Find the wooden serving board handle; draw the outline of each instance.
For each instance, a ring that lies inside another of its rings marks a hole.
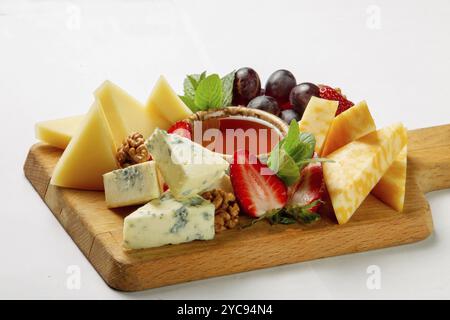
[[[450,188],[450,124],[414,130],[408,132],[408,167],[413,170],[419,186],[424,193]]]

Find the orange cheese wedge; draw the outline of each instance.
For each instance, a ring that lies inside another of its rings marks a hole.
[[[407,132],[404,126],[399,123],[384,128],[369,134],[344,146],[327,156],[332,162],[323,163],[324,178],[337,219],[340,224],[347,223],[354,213],[381,178],[387,171],[407,143]]]
[[[327,137],[324,144],[321,156],[325,156],[345,145],[370,133],[376,130],[376,126],[365,101],[362,101],[351,108],[340,114],[332,121]]]
[[[299,123],[299,127],[300,131],[312,133],[315,136],[316,142],[315,150],[318,155],[321,155],[322,147],[329,130],[339,104],[337,101],[326,100],[312,96],[310,100]]]
[[[376,196],[380,200],[394,209],[399,212],[403,212],[407,171],[407,147],[405,146],[391,166],[372,191],[372,194]]]

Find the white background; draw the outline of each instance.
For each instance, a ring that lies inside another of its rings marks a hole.
[[[242,66],[250,66],[256,69],[264,82],[272,71],[282,67],[291,70],[299,82],[308,81],[341,87],[354,102],[366,98],[379,127],[400,120],[410,129],[450,123],[449,83],[450,67],[450,4],[449,0],[431,1],[327,1],[161,1],[0,1],[0,201],[0,298],[111,298],[115,299],[142,298],[162,299],[175,298],[299,299],[310,298],[450,298],[450,190],[428,194],[435,225],[435,234],[426,240],[416,244],[280,267],[128,294],[112,290],[106,285],[53,216],[24,177],[22,167],[29,147],[35,142],[33,127],[36,121],[86,112],[92,101],[92,92],[105,78],[114,81],[142,101],[146,99],[159,74],[164,74],[180,93],[184,74],[206,70],[223,74]],[[375,264],[381,269],[381,290],[367,289],[367,267]],[[67,268],[72,265],[79,266],[81,273],[81,289],[72,291],[67,288]]]

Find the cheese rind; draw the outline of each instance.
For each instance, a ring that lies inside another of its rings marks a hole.
[[[147,148],[155,161],[165,181],[168,185],[174,197],[178,199],[188,198],[208,189],[217,181],[222,178],[229,165],[227,161],[223,159],[221,155],[213,152],[190,140],[175,134],[169,134],[165,131],[157,129],[146,143]]]
[[[322,156],[325,156],[345,145],[370,133],[376,131],[376,126],[366,102],[363,101],[359,103],[340,114],[333,120],[322,150]]]
[[[350,143],[327,156],[327,158],[334,161],[323,163],[324,177],[328,192],[339,224],[345,223],[349,220],[356,210],[393,163],[396,158],[407,143],[407,134],[406,130],[402,124],[395,124],[372,133]]]
[[[175,122],[185,119],[191,115],[192,115],[192,111],[188,108],[171,87],[163,75],[162,77],[161,75],[154,87],[152,92],[149,97],[146,104],[146,108],[153,117],[161,116],[164,119],[159,127],[161,129],[167,129]]]
[[[315,137],[316,141],[315,150],[319,156],[321,155],[323,144],[328,133],[330,126],[332,122],[335,117],[335,114],[339,104],[339,102],[335,101],[327,100],[319,98],[313,96],[310,100],[299,123],[299,127],[300,131],[312,133]]]
[[[102,175],[118,168],[115,155],[117,147],[113,140],[112,134],[102,109],[96,100],[82,122],[80,126],[59,160],[53,172],[50,183],[57,186],[89,190],[103,190],[103,182]]]
[[[71,139],[81,124],[84,116],[80,115],[81,116],[75,116],[58,119],[39,122],[35,125],[35,135],[37,139],[48,144],[61,149],[65,149],[69,143]]]
[[[108,173],[103,176],[106,203],[109,208],[114,208],[126,206],[143,204],[153,199],[160,197],[162,190],[161,185],[159,181],[155,161],[148,161],[143,163],[137,164],[123,169],[119,169]]]
[[[166,192],[159,198],[151,201],[125,218],[123,231],[124,247],[131,249],[138,249],[162,246],[168,244],[176,244],[198,240],[209,240],[214,238],[215,232],[214,220],[215,208],[213,204],[199,196],[195,196],[184,200],[177,200],[172,196],[170,192]]]
[[[399,212],[403,211],[405,197],[407,170],[407,147],[405,146],[392,164],[372,191],[372,194],[376,196],[380,200],[394,209]]]

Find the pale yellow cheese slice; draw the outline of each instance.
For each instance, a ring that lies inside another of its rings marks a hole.
[[[380,200],[399,212],[403,211],[405,196],[405,192],[407,172],[407,147],[405,146],[391,166],[372,191],[372,194],[376,196]]]
[[[376,130],[376,126],[365,101],[362,101],[337,116],[332,122],[322,150],[322,156],[325,156],[345,145],[370,133]]]
[[[405,127],[399,123],[384,128],[374,132],[348,144],[327,156],[332,162],[323,163],[324,178],[330,197],[338,222],[342,224],[347,222],[388,169],[405,146],[407,142],[407,133]]]
[[[152,117],[158,118],[159,128],[162,129],[166,129],[176,122],[185,119],[191,115],[192,111],[188,108],[171,87],[167,81],[162,75],[160,77],[154,87],[152,92],[149,97],[146,104],[146,108]]]
[[[299,127],[300,131],[312,133],[315,136],[316,142],[315,150],[318,155],[321,155],[323,144],[328,133],[331,124],[335,116],[336,111],[339,103],[336,101],[327,100],[319,98],[313,96],[310,100],[299,123]]]
[[[145,138],[149,137],[157,126],[156,122],[151,117],[140,102],[131,96],[121,88],[110,81],[105,81],[94,93],[94,95],[98,101],[106,117],[108,123],[110,127],[116,144],[120,144],[126,137],[134,132],[140,132]]]
[[[115,157],[117,146],[114,142],[112,134],[103,111],[97,100],[91,108],[65,150],[55,168],[50,183],[57,186],[88,190],[103,190],[103,182],[102,175],[118,168]]]
[[[48,144],[61,149],[65,149],[69,143],[72,137],[80,125],[84,117],[85,116],[79,115],[81,116],[75,116],[52,120],[47,121],[43,121],[36,124],[35,129],[35,134],[37,139]]]

